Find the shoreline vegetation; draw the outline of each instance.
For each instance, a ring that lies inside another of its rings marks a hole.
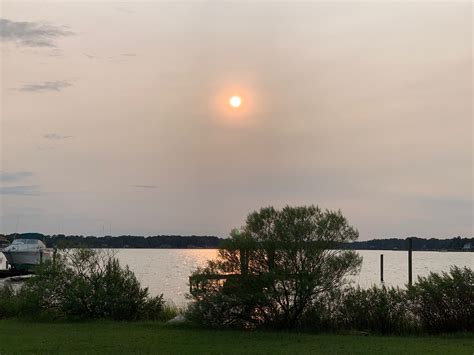
[[[39,239],[45,242],[48,247],[61,248],[73,248],[82,247],[89,248],[136,249],[218,249],[229,239],[215,236],[187,236],[175,235],[139,236],[121,235],[123,236],[105,236],[101,237],[93,236],[71,235],[46,235],[39,233],[15,233],[6,235],[0,235],[0,240],[5,239],[10,242],[18,238],[30,238]],[[458,236],[458,237],[446,239],[412,237],[414,251],[442,251],[465,252],[474,251],[474,238],[471,238]],[[350,250],[392,250],[394,251],[407,249],[407,240],[398,238],[390,238],[388,239],[374,239],[366,241],[356,241],[345,243],[340,243],[337,249]]]
[[[407,297],[405,291],[393,288],[351,289],[346,296],[320,300],[307,314],[301,326],[293,328],[261,327],[253,329],[212,325],[194,318],[192,309],[180,309],[163,301],[161,296],[150,298],[127,267],[123,268],[112,258],[102,252],[85,249],[76,249],[58,260],[58,264],[44,264],[37,277],[28,280],[24,289],[16,292],[7,286],[0,290],[0,353],[65,353],[109,354],[122,353],[213,354],[277,354],[300,353],[324,354],[329,353],[376,354],[382,352],[389,354],[422,354],[470,354],[474,346],[474,334],[471,317],[465,318],[460,313],[472,314],[472,271],[464,270],[465,275],[460,277],[459,270],[452,270],[450,274],[432,274],[429,278],[419,279],[413,290],[415,297]],[[325,317],[341,307],[350,318],[346,325],[335,323]],[[406,314],[416,311],[424,325],[422,329],[406,328]],[[68,267],[64,257],[80,263]],[[452,305],[463,303],[462,307],[455,310]],[[446,314],[444,306],[452,310]],[[448,306],[445,302],[447,296],[450,301]],[[407,302],[412,305],[405,309]],[[181,316],[182,321],[174,321]]]
[[[355,252],[334,247],[358,239],[358,232],[339,211],[323,210],[316,206],[286,207],[280,210],[269,207],[250,213],[243,228],[231,230],[230,237],[218,247],[218,256],[190,275],[190,302],[183,310],[163,300],[163,295],[151,296],[128,267],[120,265],[112,250],[96,248],[70,248],[58,250],[56,257],[35,267],[35,275],[27,279],[18,289],[6,284],[0,290],[0,353],[28,352],[43,353],[115,353],[119,352],[160,353],[359,353],[363,354],[380,353],[471,353],[474,345],[474,270],[452,266],[449,270],[419,278],[405,289],[374,286],[370,288],[353,287],[345,281],[345,275],[359,273],[362,257]]]

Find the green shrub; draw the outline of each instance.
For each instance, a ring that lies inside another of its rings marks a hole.
[[[314,301],[304,314],[301,321],[300,326],[303,329],[314,331],[338,331],[344,329],[343,324],[341,324],[342,318],[340,315],[342,307],[341,308],[343,293],[343,288],[335,288],[320,294],[318,298]]]
[[[344,328],[388,334],[401,334],[410,332],[416,328],[413,314],[410,308],[410,304],[405,290],[391,287],[380,287],[374,286],[368,289],[363,289],[359,287],[350,289],[343,295],[341,305],[338,316],[338,321]]]
[[[174,315],[170,310],[174,308],[166,305],[163,299],[163,295],[153,297],[147,297],[144,302],[140,309],[139,318],[143,320],[156,320],[165,321],[170,319],[177,315],[177,311]]]
[[[15,316],[18,312],[18,300],[16,296],[15,292],[11,286],[7,285],[3,285],[0,289],[0,319]]]
[[[106,264],[103,275],[96,284],[92,285],[94,288],[94,296],[91,300],[92,308],[91,316],[95,315],[102,318],[106,318],[118,320],[133,320],[138,318],[147,301],[148,293],[148,288],[141,288],[140,284],[133,273],[128,267],[122,268],[117,259],[109,259]]]
[[[29,316],[47,316],[53,318],[99,318],[117,320],[160,319],[164,303],[162,296],[150,298],[147,288],[142,288],[132,271],[128,267],[122,268],[118,261],[110,253],[88,249],[76,249],[57,256],[55,263],[48,262],[37,268],[35,277],[29,279],[19,291],[17,295],[20,305],[18,315]]]
[[[262,302],[259,303],[258,309],[261,313],[257,314],[255,304],[252,299],[252,295],[246,298],[241,295],[233,297],[219,293],[207,295],[198,302],[194,302],[187,308],[186,317],[191,321],[210,327],[248,328],[253,328],[265,326],[270,327],[272,323],[270,319],[271,316],[267,316],[266,311],[271,315],[269,307],[264,307]]]
[[[159,320],[163,321],[167,321],[172,319],[178,316],[179,315],[183,315],[184,317],[185,309],[185,308],[178,307],[172,302],[165,302],[163,306],[162,313],[161,311]]]
[[[386,334],[402,334],[415,331],[416,327],[413,315],[407,302],[406,291],[398,288],[374,287],[367,289],[349,287],[331,290],[321,296],[304,315],[301,326],[307,329],[318,331],[343,331],[353,330]]]
[[[408,288],[408,292],[412,305],[413,311],[417,316],[424,330],[435,333],[443,332],[464,331],[474,331],[474,272],[467,267],[463,268],[453,266],[449,272],[444,272],[440,274],[432,273],[426,277],[419,277],[417,283]]]
[[[474,296],[473,271],[467,268],[452,267],[449,273],[444,272],[440,274],[431,273],[428,277],[420,277],[415,284],[407,289],[374,286],[368,289],[357,288],[335,289],[321,295],[303,317],[302,326],[316,331],[341,330],[354,330],[388,334],[401,334],[423,332],[438,333],[443,332],[474,331]]]

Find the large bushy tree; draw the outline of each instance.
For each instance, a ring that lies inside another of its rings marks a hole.
[[[269,206],[249,215],[244,226],[231,232],[231,237],[219,252],[216,260],[209,261],[207,267],[198,270],[191,276],[192,295],[194,302],[190,313],[203,322],[212,325],[224,325],[245,327],[268,326],[290,328],[295,327],[307,308],[317,300],[318,296],[340,286],[344,281],[346,275],[357,272],[361,264],[361,259],[355,252],[337,249],[338,244],[358,239],[358,233],[339,211],[322,210],[317,206],[287,207],[279,210]]]

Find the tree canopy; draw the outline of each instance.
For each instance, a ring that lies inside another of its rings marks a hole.
[[[355,252],[335,249],[340,244],[358,239],[358,231],[350,226],[340,211],[321,210],[318,206],[287,207],[280,210],[270,207],[263,208],[249,215],[244,226],[231,232],[231,238],[219,250],[217,259],[209,262],[205,268],[197,270],[190,279],[192,296],[196,301],[195,305],[196,315],[211,324],[232,325],[248,327],[271,324],[287,328],[296,326],[305,309],[318,299],[319,295],[341,285],[348,274],[358,272],[362,260]]]

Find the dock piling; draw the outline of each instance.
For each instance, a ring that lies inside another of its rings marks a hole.
[[[410,287],[412,284],[412,258],[413,242],[411,237],[409,238],[408,239],[408,278],[409,280],[408,283]]]
[[[381,282],[383,285],[384,281],[384,256],[382,253],[380,256],[380,272]]]

